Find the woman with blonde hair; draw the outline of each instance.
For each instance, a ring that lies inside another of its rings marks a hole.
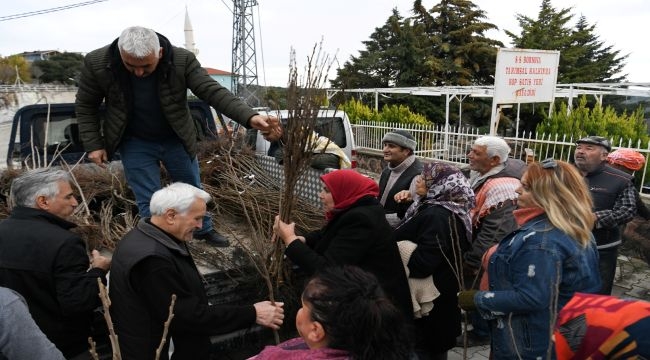
[[[494,359],[516,359],[555,358],[554,349],[550,338],[558,311],[568,302],[575,292],[596,293],[600,288],[597,251],[591,232],[595,219],[592,213],[592,203],[589,191],[583,178],[575,167],[565,162],[548,159],[540,163],[531,163],[522,178],[518,193],[517,209],[513,213],[520,228],[500,241],[496,250],[489,260],[489,291],[464,291],[459,294],[459,305],[466,310],[477,309],[481,316],[490,321],[492,355]]]

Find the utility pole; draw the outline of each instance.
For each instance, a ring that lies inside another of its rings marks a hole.
[[[260,100],[256,93],[256,89],[251,86],[258,86],[255,39],[253,15],[253,7],[258,5],[257,0],[233,0],[234,7],[233,12],[233,30],[232,53],[232,91],[251,106],[259,106]]]
[[[21,79],[19,70],[17,65],[15,65],[16,78],[15,81],[14,86],[17,87],[21,87],[24,85],[24,81]]]

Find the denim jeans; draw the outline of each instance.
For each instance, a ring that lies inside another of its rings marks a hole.
[[[614,246],[612,247],[598,250],[599,256],[599,270],[602,284],[602,288],[599,294],[606,295],[611,295],[615,274],[617,263],[618,250],[618,246]]]
[[[123,139],[119,150],[127,182],[134,194],[141,218],[150,216],[149,202],[153,193],[161,188],[161,172],[160,163],[164,166],[173,182],[183,182],[202,189],[197,157],[191,158],[180,141],[174,138],[155,142],[132,137]],[[207,212],[203,221],[203,228],[196,233],[204,233],[212,230],[212,220]]]

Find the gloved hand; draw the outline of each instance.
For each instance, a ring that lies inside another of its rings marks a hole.
[[[460,308],[464,310],[469,311],[476,310],[476,306],[474,298],[476,293],[477,293],[477,290],[467,290],[465,291],[460,291],[458,294],[458,303]]]

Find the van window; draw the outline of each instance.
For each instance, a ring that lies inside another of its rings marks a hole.
[[[315,126],[314,130],[320,135],[328,138],[341,148],[345,148],[347,145],[345,129],[342,117],[317,117]],[[281,122],[286,129],[287,123],[287,119],[282,117]]]
[[[320,117],[316,119],[316,123],[315,130],[319,135],[327,137],[333,142],[341,148],[345,148],[347,146],[345,128],[344,129],[343,119],[340,117]]]
[[[84,152],[79,139],[77,121],[73,113],[66,113],[62,114],[58,114],[50,114],[49,123],[49,128],[47,141],[48,147],[48,152],[56,151],[57,147],[60,150],[69,145],[65,152]],[[47,114],[35,114],[32,119],[33,139],[33,146],[42,151],[45,141],[46,126],[48,126]]]

